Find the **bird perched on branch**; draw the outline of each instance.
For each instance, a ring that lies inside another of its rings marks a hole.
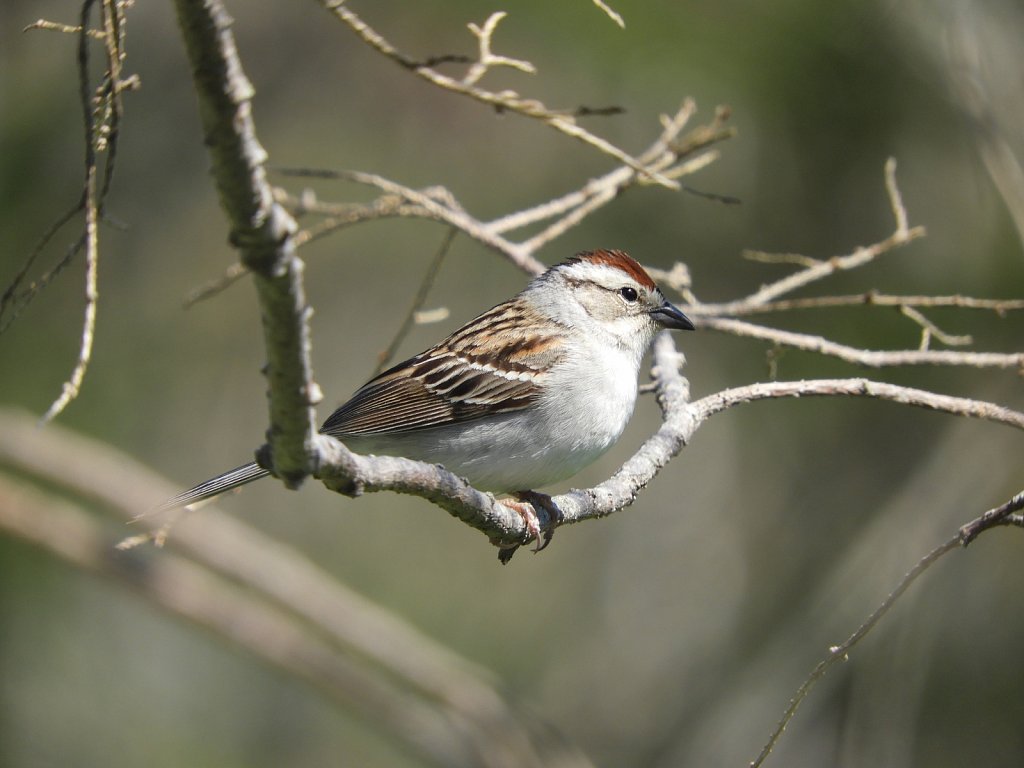
[[[434,346],[372,378],[326,420],[319,431],[336,438],[357,453],[398,456],[441,464],[480,490],[512,494],[520,500],[504,502],[522,515],[539,548],[541,539],[535,511],[525,501],[547,505],[551,499],[532,491],[570,477],[606,452],[622,434],[636,403],[640,363],[658,329],[694,329],[692,322],[665,298],[646,271],[626,253],[614,249],[579,253],[536,277],[521,293],[483,313]],[[253,461],[212,478],[165,501],[163,509],[194,504],[270,474]]]

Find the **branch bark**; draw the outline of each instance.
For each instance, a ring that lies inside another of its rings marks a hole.
[[[612,514],[631,504],[663,467],[689,443],[698,429],[711,417],[734,406],[756,400],[815,396],[868,397],[970,418],[980,418],[1024,431],[1024,413],[984,401],[954,397],[862,378],[760,383],[714,393],[690,404],[688,382],[679,371],[684,361],[670,334],[661,333],[654,343],[652,372],[655,393],[664,416],[662,425],[610,479],[590,489],[576,489],[551,498],[560,515],[555,520],[546,509],[535,510],[542,528],[554,527]],[[498,547],[507,548],[527,543],[530,535],[521,516],[497,501],[492,495],[480,492],[440,466],[393,457],[366,457],[354,454],[337,441],[323,436],[323,458],[319,476],[329,488],[353,497],[365,492],[394,491],[423,497],[484,534]]]
[[[253,87],[244,74],[231,31],[231,19],[219,0],[176,0],[175,4],[194,79],[205,140],[211,156],[213,175],[231,227],[230,241],[240,252],[242,261],[253,274],[260,303],[267,358],[265,373],[269,382],[270,426],[267,437],[271,448],[270,469],[292,488],[316,469],[314,405],[320,400],[320,391],[313,380],[310,353],[309,310],[303,289],[303,262],[296,256],[293,238],[298,226],[289,213],[276,202],[264,168],[267,155],[257,138],[252,113]]]

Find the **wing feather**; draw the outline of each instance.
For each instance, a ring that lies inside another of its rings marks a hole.
[[[564,354],[561,329],[551,321],[536,315],[517,298],[493,308],[454,333],[439,345],[397,365],[367,383],[329,417],[321,428],[322,432],[339,437],[404,432],[433,428],[526,408],[535,401],[547,370]]]

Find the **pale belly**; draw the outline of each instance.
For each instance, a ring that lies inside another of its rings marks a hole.
[[[614,365],[607,358],[615,354],[603,348],[602,366],[582,357],[556,371],[546,384],[560,396],[543,400],[534,407],[502,415],[486,421],[464,422],[457,425],[370,437],[340,438],[357,453],[401,456],[442,465],[480,489],[499,493],[537,489],[569,478],[603,454],[618,440],[633,412],[637,393],[637,361],[624,354]],[[565,403],[586,403],[584,407],[567,407]]]
[[[442,465],[480,489],[499,493],[540,488],[569,478],[606,452],[620,436],[633,410],[635,395],[629,402],[602,409],[586,409],[582,412],[524,411],[507,414],[496,420],[369,438],[342,438],[348,447],[359,453],[401,456]]]

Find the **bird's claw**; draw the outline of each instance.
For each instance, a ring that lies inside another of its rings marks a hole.
[[[522,518],[528,535],[527,540],[532,539],[535,543],[533,551],[538,553],[549,545],[558,522],[561,518],[561,513],[548,495],[532,491],[519,491],[514,494],[516,500],[504,500],[504,504],[518,513]],[[508,562],[520,545],[499,549],[499,560],[504,564]],[[543,508],[548,514],[549,522],[546,528],[542,530],[536,511],[537,508]]]

